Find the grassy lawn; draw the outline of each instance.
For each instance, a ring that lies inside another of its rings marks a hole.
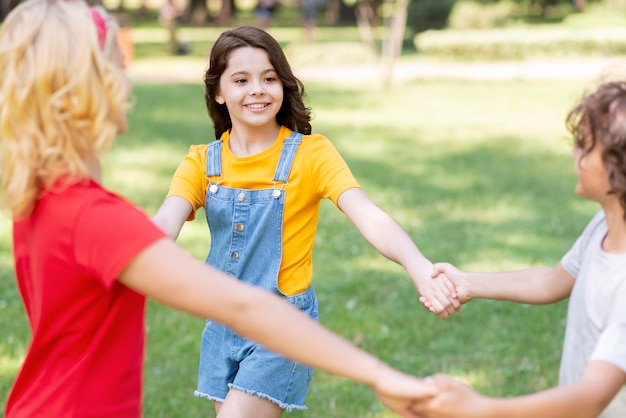
[[[307,85],[308,103],[315,110],[314,130],[330,137],[345,157],[365,191],[404,226],[430,260],[451,261],[464,269],[498,270],[557,263],[597,208],[593,204],[576,199],[569,143],[562,123],[566,112],[585,87],[583,82],[503,82],[419,81],[385,92],[375,87]],[[465,379],[483,392],[494,395],[513,395],[534,391],[556,383],[566,304],[536,307],[489,301],[474,300],[458,315],[444,322],[422,310],[413,288],[403,270],[374,251],[335,207],[324,203],[316,242],[314,282],[319,295],[321,322],[396,367],[419,376],[443,371]],[[105,183],[133,200],[152,215],[167,191],[169,179],[190,144],[211,140],[212,129],[203,106],[201,86],[187,85],[136,85],[137,104],[130,117],[131,130],[121,137],[105,158]],[[151,302],[148,313],[148,340],[144,396],[146,417],[211,417],[212,406],[193,395],[202,322]],[[12,274],[10,223],[3,217],[0,223],[0,325],[4,335],[0,342],[0,391],[3,403],[30,337]],[[294,417],[390,417],[368,388],[317,371],[307,402],[310,411],[289,414]],[[209,246],[206,226],[201,217],[184,228],[179,243],[200,258],[204,258]]]

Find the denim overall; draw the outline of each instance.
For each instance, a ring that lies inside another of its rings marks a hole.
[[[222,141],[214,141],[208,145],[206,174],[210,179],[206,195],[205,210],[211,237],[211,246],[206,263],[242,281],[264,288],[284,297],[290,303],[317,320],[318,316],[317,298],[312,287],[299,294],[286,297],[278,289],[278,275],[282,258],[282,230],[286,185],[294,158],[302,139],[302,134],[294,132],[285,139],[280,158],[273,178],[274,188],[258,190],[234,189],[219,185],[222,173]],[[267,350],[263,347],[241,337],[219,323],[208,320],[202,335],[197,395],[217,401],[223,402],[230,387],[272,401],[285,410],[305,409],[304,400],[308,390],[313,370]]]

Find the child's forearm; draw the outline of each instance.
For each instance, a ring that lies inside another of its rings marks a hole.
[[[561,291],[561,287],[552,285],[555,281],[555,268],[539,267],[507,272],[489,273],[465,273],[464,278],[468,286],[469,292],[472,298],[479,298],[510,301],[519,303],[538,304],[549,304],[559,300],[566,296],[565,292]]]
[[[513,398],[487,398],[485,411],[481,418],[526,418],[530,417],[537,418],[596,418],[607,405],[603,400],[603,394],[599,392],[598,387],[580,382],[570,385],[557,387],[525,396]]]
[[[181,230],[184,223],[193,210],[191,204],[182,198],[174,196],[166,199],[156,213],[152,218],[152,222],[161,228],[171,239],[176,240]]]
[[[444,375],[436,375],[433,379],[439,391],[436,397],[416,406],[415,410],[426,418],[503,418],[595,418],[607,407],[626,382],[626,373],[610,363],[599,361],[592,361],[586,369],[582,378],[577,382],[552,388],[539,392],[518,397],[494,398],[481,395],[463,383]]]

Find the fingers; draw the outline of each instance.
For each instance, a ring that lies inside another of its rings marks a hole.
[[[432,313],[440,317],[440,319],[446,319],[454,314],[462,310],[462,304],[458,299],[454,298],[451,301],[453,309],[452,311],[449,309],[443,309],[443,305],[440,304],[439,310],[428,298],[424,296],[420,296],[419,301],[423,306],[427,310]]]
[[[449,376],[442,373],[438,373],[432,376],[432,381],[435,386],[439,389],[442,390],[448,389],[451,387],[452,383],[456,382],[456,380]]]
[[[444,273],[445,273],[446,266],[450,265],[447,263],[434,263],[433,265],[433,269],[431,275],[432,278],[436,278],[439,274]]]
[[[435,308],[426,297],[422,296],[420,296],[419,301],[421,302],[425,309],[434,314],[438,316],[442,319],[444,320],[448,318],[448,314],[444,311],[442,315],[438,314]]]
[[[422,302],[427,309],[444,319],[453,315],[461,309],[462,305],[457,296],[455,287],[449,283],[447,283],[443,280],[439,280],[438,287],[433,293],[433,296],[425,298]]]
[[[436,300],[432,303],[428,298],[424,296],[420,296],[419,300],[425,308],[430,312],[438,316],[442,319],[447,319],[449,316],[448,312],[444,309],[443,305]]]
[[[442,319],[446,319],[461,310],[462,304],[458,296],[458,291],[455,282],[448,276],[448,269],[452,268],[449,263],[435,263],[430,277],[440,283],[434,284],[435,288],[434,293],[428,297],[421,297],[420,301],[426,309],[437,315]]]
[[[446,288],[447,288],[450,295],[456,302],[460,307],[460,303],[458,299],[458,294],[457,289],[455,283],[451,280],[449,276],[445,274],[439,274],[439,279],[441,279]]]
[[[446,307],[444,303],[443,303],[436,297],[432,299],[428,299],[427,302],[429,302],[429,311],[440,317],[440,318],[445,320],[446,319],[450,316]]]

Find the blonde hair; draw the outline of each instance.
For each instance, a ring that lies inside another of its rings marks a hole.
[[[125,114],[129,109],[130,85],[120,65],[114,62],[115,54],[121,54],[117,45],[117,23],[102,9],[97,10],[106,22],[106,40],[101,48],[96,27],[89,8],[82,0],[27,0],[15,8],[6,19],[0,31],[0,145],[1,205],[15,217],[29,214],[43,190],[90,178],[89,167],[113,141],[120,130],[125,128]]]

